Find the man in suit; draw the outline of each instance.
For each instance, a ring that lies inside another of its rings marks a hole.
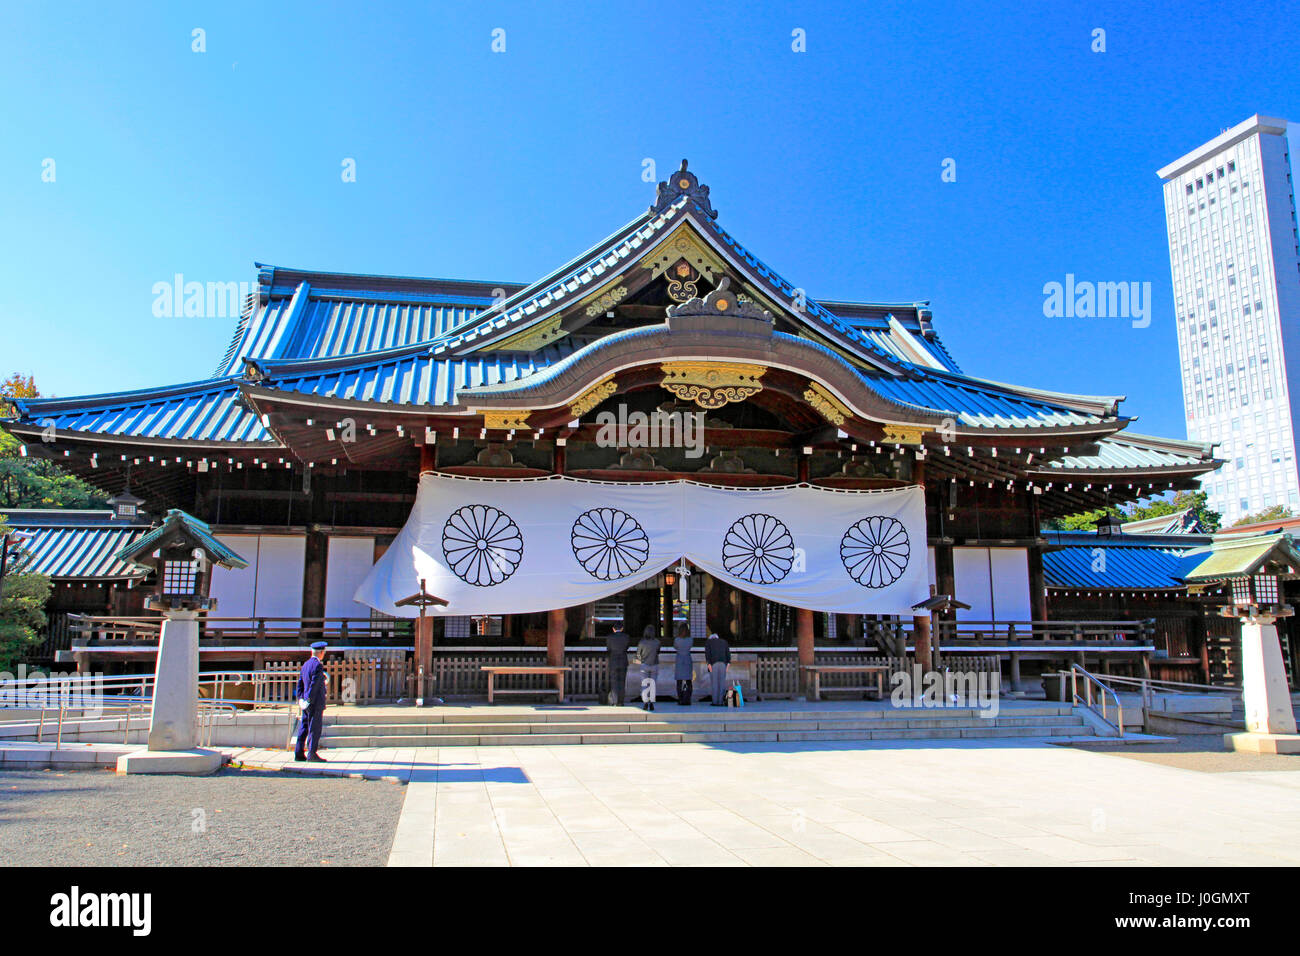
[[[630,636],[625,632],[623,622],[620,620],[613,623],[613,629],[607,638],[607,646],[609,677],[613,701],[616,706],[622,706],[625,700],[626,680],[629,663],[628,652]]]
[[[299,723],[294,761],[325,762],[317,752],[320,741],[326,700],[326,686],[327,676],[322,662],[327,645],[323,640],[311,644],[311,654],[301,669],[295,690],[295,700],[307,703],[302,711]]]

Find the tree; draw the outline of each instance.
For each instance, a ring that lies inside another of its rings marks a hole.
[[[43,458],[21,456],[20,441],[0,430],[0,508],[60,508],[79,509],[103,507],[107,500],[107,494],[66,472],[55,463]],[[32,377],[15,373],[0,383],[0,417],[14,417],[17,411],[12,404],[3,400],[4,396],[15,398],[34,398],[40,396]]]
[[[1107,513],[1116,515],[1126,522],[1173,514],[1190,509],[1206,532],[1217,531],[1221,525],[1222,515],[1208,507],[1208,493],[1204,491],[1179,491],[1171,498],[1157,498],[1142,506],[1135,506],[1126,511],[1113,507],[1084,512],[1047,521],[1045,526],[1050,530],[1095,530],[1097,522]]]
[[[11,562],[7,566],[5,575],[0,581],[0,673],[15,671],[18,663],[26,657],[28,652],[40,639],[39,633],[46,623],[44,607],[51,593],[51,580],[44,575],[25,574]],[[0,543],[9,530],[4,515],[0,513]]]
[[[1117,508],[1112,507],[1083,512],[1059,518],[1048,519],[1046,526],[1049,530],[1070,531],[1094,531],[1100,518],[1109,513],[1124,519],[1125,515]]]
[[[1153,499],[1146,506],[1136,506],[1127,513],[1124,520],[1133,521],[1172,514],[1190,509],[1207,532],[1217,531],[1221,527],[1222,518],[1221,513],[1208,508],[1208,493],[1204,491],[1178,491],[1172,499],[1164,498]]]
[[[1277,520],[1295,517],[1294,513],[1289,507],[1282,505],[1275,505],[1257,513],[1245,515],[1230,527],[1236,527],[1261,522]]]
[[[44,575],[15,573],[7,573],[0,583],[0,672],[14,672],[18,664],[40,640],[40,632],[47,622],[44,607],[51,593],[51,580]]]

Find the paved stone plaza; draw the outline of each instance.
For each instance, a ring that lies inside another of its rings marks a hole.
[[[1300,759],[1220,753],[1211,739],[1184,739],[1168,745],[1115,747],[1114,752],[1014,741],[855,742],[415,748],[387,750],[332,748],[327,764],[296,764],[285,751],[228,749],[243,770],[206,778],[123,778],[102,770],[65,773],[0,771],[0,840],[11,862],[140,865],[176,862],[194,807],[209,807],[214,828],[236,839],[205,839],[201,862],[281,864],[498,865],[1294,865],[1300,861]],[[137,791],[152,790],[148,802],[167,812],[139,815]]]
[[[394,771],[410,781],[389,865],[1162,865],[1293,865],[1300,861],[1300,758],[1242,762],[1248,770],[1207,772],[1131,758],[1140,748],[1127,748],[1123,755],[1041,744],[976,741],[892,744],[669,745],[426,749],[386,753],[333,750],[328,773]]]

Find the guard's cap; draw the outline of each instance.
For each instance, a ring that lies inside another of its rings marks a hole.
[[[314,642],[309,646],[314,650],[324,649],[329,645],[324,641],[316,641],[318,642]]]

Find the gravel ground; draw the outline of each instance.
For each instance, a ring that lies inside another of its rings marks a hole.
[[[386,865],[406,789],[393,783],[226,769],[210,777],[118,775],[110,771],[0,771],[0,866],[228,866],[341,866]]]
[[[1222,734],[1195,734],[1181,736],[1168,743],[1135,745],[1093,744],[1076,745],[1083,749],[1190,770],[1212,773],[1273,771],[1300,771],[1300,755],[1253,754],[1225,751]]]

